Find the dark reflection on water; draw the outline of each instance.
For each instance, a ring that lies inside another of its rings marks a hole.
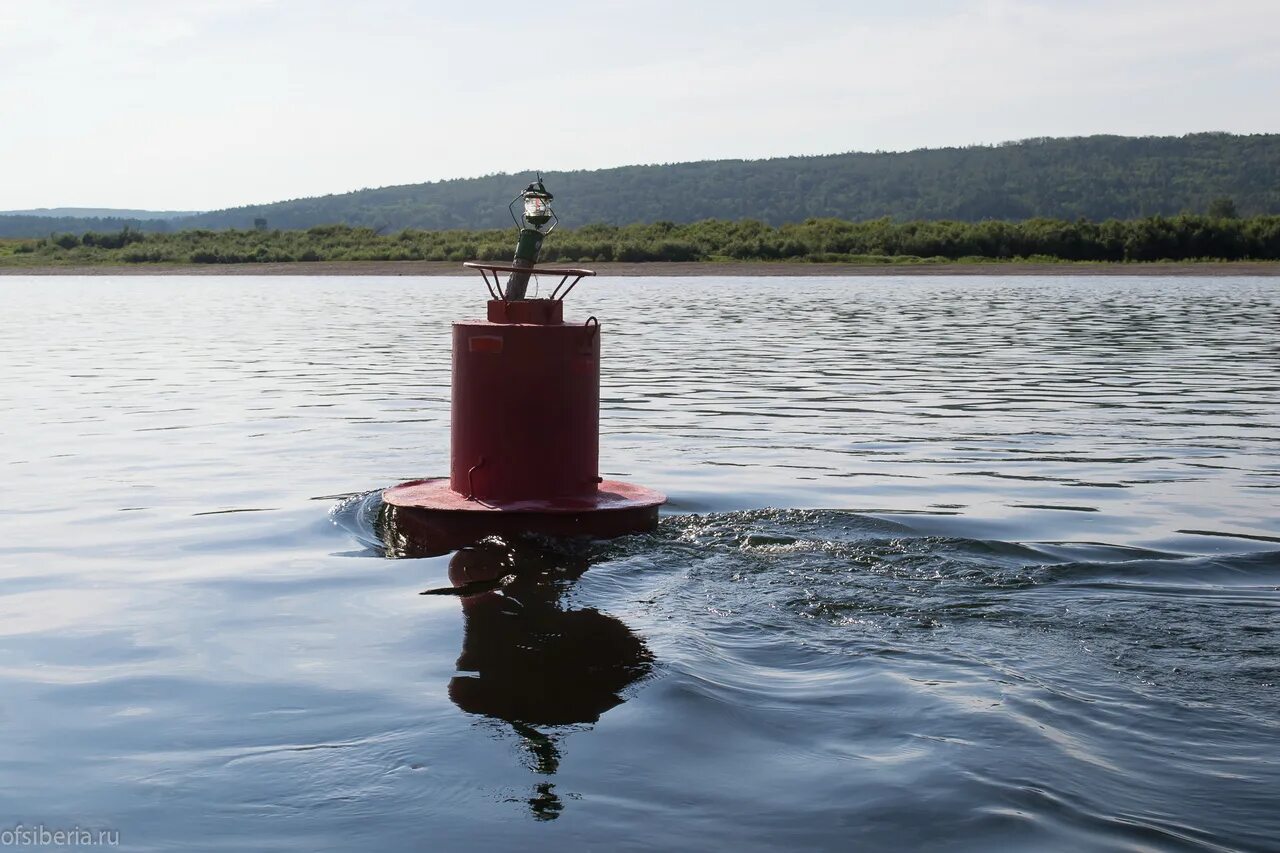
[[[514,546],[497,539],[459,551],[449,562],[450,590],[431,590],[424,594],[452,593],[460,596],[465,619],[462,651],[456,669],[472,674],[456,676],[448,682],[448,695],[461,710],[508,723],[526,745],[534,772],[553,777],[562,761],[555,728],[597,722],[602,714],[622,703],[621,692],[650,672],[653,658],[646,646],[620,620],[591,608],[568,609],[560,602],[567,586],[588,569],[588,557],[531,545]],[[551,782],[540,783],[529,802],[536,818],[555,819],[563,807]]]
[[[558,772],[562,756],[560,741],[565,733],[599,721],[603,714],[623,703],[626,690],[652,672],[654,654],[621,620],[591,607],[572,607],[565,602],[575,583],[601,555],[589,542],[530,538],[509,542],[493,536],[454,553],[448,563],[449,586],[429,588],[420,594],[459,599],[464,618],[462,649],[455,665],[458,672],[447,684],[448,696],[460,710],[501,722],[521,740],[531,772],[551,777]],[[415,514],[383,503],[378,492],[346,497],[334,510],[333,520],[356,539],[390,558],[411,559],[438,556],[438,534],[418,522]],[[526,801],[535,819],[555,820],[564,809],[563,800],[550,780],[538,783]]]
[[[655,533],[607,543],[489,543],[453,556],[427,557],[367,490],[447,471],[449,319],[481,310],[473,280],[17,279],[0,280],[0,830],[16,823],[117,828],[130,850],[461,850],[466,849],[1273,850],[1280,835],[1280,504],[1280,287],[1269,279],[604,280],[574,297],[604,321],[602,473],[664,489],[673,501]]]

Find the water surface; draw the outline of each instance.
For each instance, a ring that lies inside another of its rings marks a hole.
[[[1273,850],[1280,833],[1280,508],[1280,287],[1266,279],[599,279],[573,292],[568,315],[603,321],[602,474],[661,488],[672,497],[658,532],[609,543],[496,543],[450,556],[414,559],[403,541],[387,550],[377,488],[447,471],[449,320],[481,313],[483,288],[473,279],[6,278],[0,281],[0,733],[0,824],[113,827],[131,851],[568,848]],[[476,582],[471,598],[418,592]]]

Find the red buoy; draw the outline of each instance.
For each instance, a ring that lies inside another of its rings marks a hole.
[[[385,490],[382,500],[396,511],[396,524],[417,541],[437,544],[441,552],[462,547],[492,534],[507,537],[523,534],[576,535],[607,538],[654,529],[664,495],[640,486],[602,479],[599,474],[599,365],[602,329],[593,316],[583,323],[564,323],[562,298],[584,277],[594,275],[590,270],[468,263],[468,267],[480,270],[491,293],[486,320],[454,322],[450,477],[413,481]],[[498,272],[554,275],[562,278],[549,299],[506,299],[498,285]]]

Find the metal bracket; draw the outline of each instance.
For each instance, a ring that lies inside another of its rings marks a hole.
[[[499,273],[527,272],[533,277],[541,274],[561,276],[561,280],[553,290],[549,298],[562,301],[584,277],[596,276],[595,271],[581,268],[527,267],[516,267],[512,264],[492,263],[473,261],[467,261],[462,266],[480,271],[491,296],[495,300],[508,301],[500,285]],[[489,273],[493,274],[491,282]]]

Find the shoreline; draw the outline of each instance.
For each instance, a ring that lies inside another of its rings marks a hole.
[[[588,264],[601,276],[642,277],[728,276],[736,277],[885,276],[1194,276],[1224,277],[1247,276],[1280,276],[1280,261],[1103,263],[1085,262],[1038,263],[1016,262],[877,264],[777,262],[705,262],[604,262]],[[324,261],[314,262],[222,264],[158,264],[35,266],[30,267],[0,266],[0,276],[335,276],[402,276],[433,277],[474,275],[457,261]]]

